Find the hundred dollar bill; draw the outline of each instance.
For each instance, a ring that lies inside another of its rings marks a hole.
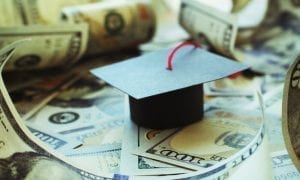
[[[213,109],[205,112],[205,117],[200,121],[195,123],[167,136],[159,136],[154,142],[149,145],[139,148],[137,154],[140,155],[175,165],[195,170],[204,170],[222,161],[239,152],[240,150],[249,145],[257,134],[263,122],[260,113],[256,113],[248,111],[245,112],[241,111],[227,109]]]
[[[181,25],[189,32],[193,39],[194,39],[202,44],[205,44],[213,47],[217,51],[225,55],[231,55],[233,51],[236,36],[237,32],[237,22],[234,16],[220,11],[207,6],[195,0],[183,0],[181,5],[180,14],[179,20]]]
[[[85,74],[69,87],[59,92],[57,96],[50,101],[32,117],[26,121],[26,125],[35,127],[40,131],[46,133],[52,131],[63,138],[81,142],[82,146],[80,147],[102,146],[105,150],[116,144],[120,144],[122,139],[124,108],[124,94],[117,90],[109,86],[102,81],[97,79],[96,77],[89,74]]]
[[[284,87],[283,99],[282,108],[282,126],[284,139],[287,150],[293,162],[298,170],[300,170],[300,120],[299,122],[300,116],[300,102],[298,98],[300,97],[300,56],[297,56],[294,61],[291,65],[287,74]]]
[[[96,172],[89,172],[84,170],[80,165],[68,160],[58,152],[47,147],[44,143],[34,136],[31,133],[26,127],[15,109],[3,82],[2,76],[0,76],[0,87],[1,91],[0,96],[0,123],[1,121],[0,130],[0,156],[1,166],[0,179],[53,179],[86,179],[90,178],[99,179],[106,179],[106,177],[112,177],[112,175],[101,175]],[[0,50],[0,70],[2,71],[6,62],[12,55],[15,49],[15,45],[11,45]]]
[[[62,10],[62,16],[65,21],[71,23],[87,23],[89,27],[90,38],[89,39],[88,54],[93,53],[99,53],[115,51],[121,49],[134,47],[149,40],[154,35],[155,21],[154,14],[150,6],[144,3],[140,3],[120,0],[122,1],[108,1],[80,6],[67,7]]]
[[[62,25],[44,26],[40,25],[32,26],[19,27],[7,28],[0,28],[0,48],[4,46],[17,40],[24,39],[30,39],[29,43],[23,45],[18,48],[13,56],[4,69],[8,71],[10,70],[39,69],[53,67],[68,67],[76,62],[81,56],[86,49],[87,41],[87,26],[83,24],[80,25]]]
[[[140,156],[133,155],[132,153],[136,148],[144,146],[155,138],[160,135],[161,130],[148,129],[135,125],[131,120],[127,119],[125,125],[124,129],[125,129],[123,138],[122,143],[121,162],[120,173],[128,175],[164,175],[177,174],[186,173],[192,171],[185,169],[181,168],[150,159]],[[177,129],[173,129],[169,130],[163,134],[169,134],[175,131]]]
[[[283,179],[292,180],[296,180],[300,178],[300,175],[298,171],[295,167],[288,154],[285,150],[281,151],[271,152],[272,165],[273,169],[273,174],[274,180],[285,180]]]
[[[129,178],[133,179],[167,179],[224,179],[231,178],[231,175],[235,176],[235,179],[239,179],[239,171],[241,167],[244,173],[243,177],[245,177],[245,173],[251,168],[251,172],[259,174],[257,175],[255,174],[246,178],[251,179],[255,179],[256,176],[259,179],[266,179],[270,177],[270,166],[268,168],[269,160],[265,155],[268,150],[269,149],[265,149],[267,146],[266,138],[264,138],[264,128],[262,123],[255,136],[251,142],[245,147],[240,150],[240,151],[208,168],[189,173],[179,175],[157,176],[130,176]],[[129,177],[126,175],[119,174],[114,177],[123,178],[127,178]],[[254,163],[256,167],[253,167]],[[257,163],[260,165],[255,164]]]
[[[38,127],[46,127],[50,129],[54,129],[56,133],[63,134],[75,133],[76,129],[79,130],[84,127],[89,127],[108,120],[121,119],[123,116],[124,97],[125,98],[124,94],[99,80],[95,77],[88,74],[87,76],[83,76],[69,87],[59,92],[57,96],[48,103],[26,122],[28,125],[32,124]]]

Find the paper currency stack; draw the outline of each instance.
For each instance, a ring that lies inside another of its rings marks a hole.
[[[298,124],[300,113],[298,98],[300,68],[299,61],[300,43],[300,5],[298,1],[280,0],[209,0],[63,0],[24,0],[20,1],[2,0],[0,4],[0,89],[0,179],[205,179],[300,179],[300,173]],[[167,48],[173,48],[185,40],[191,40],[200,44],[202,49],[251,66],[248,70],[226,78],[204,84],[204,117],[195,123],[174,129],[149,129],[137,125],[130,119],[127,95],[91,74],[91,69]]]

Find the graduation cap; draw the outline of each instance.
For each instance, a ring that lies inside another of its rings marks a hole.
[[[139,125],[150,128],[159,129],[172,128],[186,125],[201,119],[203,116],[203,83],[222,78],[238,72],[247,68],[247,66],[217,55],[208,52],[200,48],[195,48],[191,46],[184,46],[190,44],[197,46],[195,43],[185,42],[173,49],[167,49],[158,51],[106,66],[94,69],[90,72],[129,95],[129,103],[131,119]],[[173,55],[177,51],[176,56]]]

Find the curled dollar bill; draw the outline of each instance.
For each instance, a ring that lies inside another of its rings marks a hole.
[[[28,44],[23,44],[18,48],[5,67],[6,71],[17,70],[40,69],[52,67],[66,67],[71,65],[75,63],[81,56],[86,49],[87,41],[87,26],[82,24],[80,25],[50,25],[52,26],[41,25],[18,27],[0,27],[0,48],[13,42],[19,40],[23,39],[27,39],[32,40],[26,43]]]
[[[183,27],[194,39],[202,44],[208,45],[212,47],[217,51],[225,55],[231,55],[233,52],[234,45],[236,37],[237,30],[238,24],[237,26],[237,21],[235,17],[231,15],[217,10],[200,3],[200,2],[193,0],[189,1],[187,0],[183,0],[181,5],[180,16],[180,20],[179,18],[180,23]]]
[[[89,4],[81,6],[75,6],[64,8],[62,11],[62,17],[66,22],[73,23],[87,23],[89,27],[90,38],[89,39],[88,54],[101,53],[107,52],[115,50],[119,50],[123,48],[134,47],[141,43],[148,41],[153,36],[155,25],[155,19],[152,7],[144,3],[132,3],[128,1],[106,1],[99,3]]]

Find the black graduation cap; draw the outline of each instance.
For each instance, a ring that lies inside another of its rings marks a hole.
[[[203,83],[222,78],[238,72],[247,68],[247,66],[217,55],[208,52],[200,48],[195,48],[191,46],[182,46],[188,43],[184,43],[174,49],[167,49],[158,51],[106,66],[94,69],[91,72],[98,77],[103,79],[113,86],[128,94],[129,96],[130,111],[131,119],[139,125],[150,128],[159,129],[179,127],[200,120],[203,116]],[[175,50],[180,50],[174,55]]]

